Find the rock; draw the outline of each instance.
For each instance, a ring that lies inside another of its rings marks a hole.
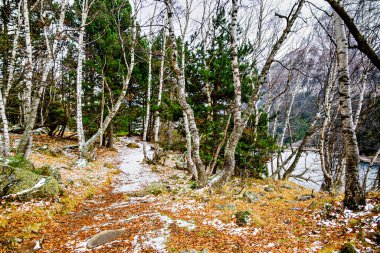
[[[354,244],[350,242],[349,242],[345,244],[340,251],[340,253],[359,253],[360,251],[356,248]]]
[[[154,182],[152,183],[148,186],[146,190],[151,194],[155,195],[156,196],[164,193],[167,192],[167,188],[161,183],[157,182]]]
[[[225,204],[219,204],[215,205],[216,208],[220,210],[227,211],[236,211],[237,209],[237,207],[235,203],[229,203]]]
[[[76,162],[76,167],[86,167],[88,165],[88,161],[87,160],[82,158],[83,159],[78,159]]]
[[[16,176],[15,178],[14,172],[15,168],[3,163],[0,163],[0,196],[6,195],[3,192],[6,186],[12,184],[16,181]]]
[[[37,135],[46,134],[48,133],[47,129],[44,127],[43,127],[33,130],[33,133]]]
[[[314,198],[314,195],[301,195],[303,196],[299,196],[295,199],[298,201],[304,201]]]
[[[181,170],[187,170],[187,163],[179,161],[175,161],[176,166],[175,167],[176,169]]]
[[[59,195],[61,193],[61,189],[56,179],[52,176],[42,176],[25,169],[15,168],[8,166],[0,177],[0,196],[14,195],[26,190],[30,189],[34,187],[39,183],[43,182],[40,187],[33,189],[32,191],[26,192],[17,197],[21,199],[29,199],[35,197],[51,197]]]
[[[23,239],[18,237],[11,237],[10,239],[10,243],[14,245],[17,244],[19,244],[23,242]]]
[[[243,199],[249,203],[254,203],[258,201],[260,199],[259,196],[254,193],[250,191],[245,191],[243,194]]]
[[[115,240],[115,239],[119,237],[126,232],[125,229],[119,229],[117,230],[106,230],[99,233],[90,238],[87,243],[86,246],[88,249],[91,249],[103,244],[108,243]]]
[[[140,148],[140,147],[137,143],[133,142],[131,142],[127,144],[127,147],[132,148]]]
[[[246,210],[247,211],[242,211],[238,212],[235,214],[236,220],[236,224],[239,226],[244,226],[248,224],[250,219],[250,212]]]
[[[19,168],[27,170],[32,171],[34,170],[34,166],[33,163],[21,156],[20,156],[17,155],[13,157],[9,157],[6,162],[6,164],[15,168]]]
[[[63,146],[63,150],[71,150],[79,148],[79,146],[77,145],[69,145],[64,147]]]
[[[298,207],[294,207],[290,208],[290,210],[295,211],[299,211],[304,210],[302,208]]]
[[[283,184],[285,185],[281,185],[281,188],[288,189],[292,189],[293,187],[288,184]]]
[[[39,175],[47,176],[51,176],[55,178],[61,185],[62,183],[62,179],[60,174],[58,170],[58,168],[53,168],[49,165],[43,165],[42,167],[34,169],[33,172]]]
[[[264,187],[264,191],[269,192],[274,192],[275,189],[273,185],[269,185]]]

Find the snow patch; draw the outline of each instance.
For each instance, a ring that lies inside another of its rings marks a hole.
[[[119,152],[122,158],[120,166],[121,173],[117,177],[117,183],[114,183],[113,192],[116,193],[127,192],[131,192],[144,189],[150,184],[154,182],[160,181],[160,177],[156,174],[152,172],[148,165],[143,164],[144,157],[143,152],[143,148],[140,144],[140,148],[127,148],[126,144],[130,142],[135,142],[137,138],[122,138],[120,142],[125,144],[117,146]],[[153,155],[153,151],[151,149],[149,144],[146,144],[148,152],[148,157]]]

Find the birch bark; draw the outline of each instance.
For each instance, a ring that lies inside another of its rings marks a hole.
[[[26,74],[25,79],[25,90],[24,94],[25,102],[24,121],[26,125],[23,135],[19,144],[17,148],[17,154],[23,155],[26,158],[28,158],[30,153],[32,138],[31,134],[32,130],[32,126],[29,122],[33,120],[31,113],[32,86],[33,70],[33,56],[31,40],[29,19],[28,0],[23,0],[23,15],[25,35],[25,43],[26,47],[27,61],[25,69]]]
[[[193,143],[193,152],[194,162],[196,166],[198,175],[198,183],[200,187],[204,187],[207,183],[207,177],[204,164],[200,157],[200,139],[197,127],[195,121],[194,113],[192,109],[186,100],[185,89],[185,77],[183,71],[178,64],[178,53],[174,31],[173,16],[173,5],[172,0],[165,0],[166,5],[167,9],[169,26],[169,34],[170,42],[172,47],[171,54],[172,62],[172,66],[176,74],[178,79],[178,83],[177,92],[179,102],[182,108],[187,115]]]
[[[359,210],[361,205],[365,205],[365,197],[361,189],[359,181],[359,161],[360,163],[358,145],[354,128],[351,100],[351,90],[348,65],[348,42],[347,40],[343,21],[335,11],[333,17],[335,31],[334,36],[337,47],[338,66],[339,86],[339,92],[340,112],[343,136],[343,143],[346,163],[345,164],[345,196],[343,202],[345,207],[354,210]]]
[[[156,4],[154,10],[150,23],[149,33],[148,46],[148,79],[147,96],[146,101],[147,99],[146,115],[143,132],[143,151],[144,159],[147,159],[147,152],[146,148],[147,134],[149,125],[151,104],[151,94],[152,74],[152,53],[153,33],[152,29],[153,27],[153,19],[155,15],[156,8]]]
[[[83,92],[82,87],[83,69],[83,52],[85,31],[85,27],[88,14],[89,8],[88,0],[83,0],[82,7],[81,20],[81,24],[79,32],[78,45],[77,68],[77,106],[77,110],[76,114],[77,120],[77,130],[79,150],[82,156],[83,146],[85,142],[85,138],[83,125],[82,112],[82,98]]]
[[[161,105],[162,99],[162,94],[164,79],[164,69],[165,65],[166,49],[166,33],[164,29],[163,36],[163,42],[161,52],[160,72],[159,77],[159,81],[158,98],[157,105],[158,109]],[[156,115],[154,127],[154,141],[156,144],[159,140],[159,136],[160,124],[161,124],[160,119],[160,115],[159,111],[156,111]]]

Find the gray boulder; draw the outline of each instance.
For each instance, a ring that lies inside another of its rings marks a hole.
[[[264,187],[264,191],[269,192],[274,192],[275,189],[273,185],[269,185]]]
[[[260,199],[259,196],[254,193],[250,191],[245,191],[243,194],[243,200],[247,201],[249,203],[254,203],[258,201]]]
[[[219,204],[215,205],[216,208],[220,210],[227,211],[236,211],[237,209],[237,207],[235,203],[229,203],[225,204]]]
[[[304,201],[309,200],[315,197],[313,196],[315,195],[309,194],[311,195],[305,195],[299,196],[295,199],[299,201]]]
[[[108,243],[113,241],[117,238],[124,234],[127,231],[124,229],[120,229],[116,230],[106,230],[99,233],[90,238],[86,244],[87,248],[91,249],[103,244]]]

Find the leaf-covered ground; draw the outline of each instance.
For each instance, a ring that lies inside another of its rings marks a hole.
[[[83,168],[74,167],[75,155],[71,151],[55,157],[37,151],[33,152],[32,160],[37,164],[50,164],[67,168],[61,170],[65,184],[65,195],[54,200],[32,201],[24,203],[2,203],[0,221],[0,235],[3,251],[16,252],[32,252],[36,245],[42,247],[37,252],[179,252],[186,249],[207,250],[211,252],[330,252],[338,251],[346,242],[352,242],[362,252],[379,252],[379,194],[370,194],[365,212],[353,213],[341,208],[341,195],[335,198],[319,193],[308,199],[311,191],[289,182],[253,180],[241,181],[236,179],[224,188],[217,191],[208,189],[196,190],[184,171],[174,169],[175,154],[171,154],[166,162],[166,166],[150,166],[141,164],[141,142],[139,149],[127,148],[126,144],[135,140],[125,139],[117,143],[118,151],[98,150],[98,159]],[[86,248],[87,240],[102,230],[126,229],[124,233],[115,240],[91,249]],[[38,145],[61,146],[73,144],[42,136],[38,137]],[[240,211],[249,211],[249,225],[238,227],[235,214]],[[135,178],[139,178],[140,185],[132,187],[126,187],[124,192],[114,191],[123,185],[133,184]],[[255,197],[252,204],[248,202],[246,191]],[[152,178],[161,182],[152,183]],[[299,200],[302,195],[307,200]]]

